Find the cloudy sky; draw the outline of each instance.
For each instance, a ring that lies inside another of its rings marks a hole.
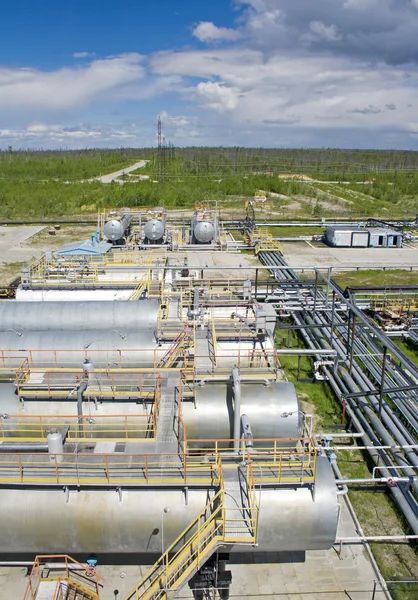
[[[418,0],[212,0],[203,3],[198,0],[15,0],[2,7],[0,46],[0,147],[56,148],[142,146],[156,144],[156,116],[162,115],[165,136],[176,145],[222,145],[295,147],[400,148],[418,150]]]

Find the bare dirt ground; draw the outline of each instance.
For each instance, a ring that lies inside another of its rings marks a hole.
[[[7,284],[20,274],[22,266],[33,258],[40,258],[45,251],[58,249],[69,242],[77,241],[81,241],[89,237],[96,230],[92,224],[87,226],[64,226],[52,236],[49,233],[50,227],[34,226],[4,227],[0,227],[0,283]]]

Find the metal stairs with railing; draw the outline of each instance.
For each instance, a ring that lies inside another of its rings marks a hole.
[[[223,475],[221,488],[196,518],[159,559],[131,592],[126,596],[124,600],[164,600],[173,599],[181,589],[186,584],[217,550],[220,545],[231,544],[255,545],[257,536],[258,510],[255,497],[255,488],[251,465],[247,466],[246,473],[235,463],[222,470]]]
[[[168,368],[172,366],[177,360],[185,349],[190,346],[191,338],[187,327],[181,331],[170,345],[166,352],[161,358],[157,364],[155,368]]]

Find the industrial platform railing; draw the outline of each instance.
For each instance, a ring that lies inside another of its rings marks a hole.
[[[97,442],[107,440],[113,442],[138,441],[154,441],[156,436],[158,419],[158,411],[154,404],[149,413],[96,415],[91,412],[80,417],[74,415],[29,415],[25,414],[17,415],[4,414],[0,415],[0,444],[7,442],[11,443],[40,442],[46,443],[48,434],[52,428],[66,431],[66,442]]]
[[[161,375],[153,372],[146,373],[135,373],[133,369],[129,370],[114,368],[112,369],[100,370],[91,374],[87,380],[88,384],[85,394],[86,397],[115,398],[132,398],[152,401],[160,394],[161,386]],[[15,378],[16,391],[19,397],[32,398],[66,398],[70,395],[76,394],[77,388],[85,376],[81,368],[75,374],[71,369],[61,368],[38,368],[31,366],[28,360],[24,360],[16,371]]]
[[[238,464],[255,465],[259,468],[253,476],[257,485],[310,485],[315,481],[317,452],[308,438],[288,439],[254,440],[254,449],[246,447],[245,441],[241,440],[239,453],[233,451],[234,440],[188,440],[183,452],[171,454],[134,454],[114,453],[110,454],[80,453],[49,454],[41,453],[31,454],[19,452],[0,453],[0,484],[23,485],[96,486],[133,487],[153,485],[162,487],[189,486],[217,487],[221,484],[222,470],[236,469]]]
[[[87,600],[100,600],[100,590],[103,580],[95,571],[73,559],[67,555],[38,555],[35,559],[24,596],[22,600],[35,600],[48,597],[52,600],[65,600],[70,597],[72,592],[74,592],[74,597],[81,597]],[[48,586],[48,595],[43,595],[42,587]]]
[[[144,349],[130,349],[128,358],[125,351],[120,349],[105,350],[95,349],[64,350],[58,349],[30,349],[14,350],[12,355],[4,349],[0,351],[0,372],[9,373],[19,371],[19,385],[28,382],[32,373],[52,373],[54,369],[58,372],[74,373],[74,377],[83,375],[81,366],[87,358],[95,364],[94,374],[116,375],[153,373],[155,369],[177,370],[194,368],[196,360],[199,356],[194,353],[193,344],[182,353],[176,363],[170,367],[162,367],[158,366],[162,358],[172,344],[164,346]],[[238,342],[236,349],[229,347],[223,349],[219,342],[220,332],[217,327],[216,331],[217,341],[217,354],[218,364],[225,360],[225,369],[229,369],[231,364],[243,369],[262,368],[273,370],[280,367],[276,349],[272,347],[242,347]]]

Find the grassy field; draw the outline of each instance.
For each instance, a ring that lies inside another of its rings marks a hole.
[[[340,287],[344,288],[350,286],[385,286],[401,284],[402,285],[416,285],[418,281],[418,271],[399,270],[395,269],[391,270],[362,270],[343,273],[334,273],[333,278]]]
[[[384,216],[388,217],[411,216],[418,211],[418,153],[365,152],[330,150],[275,150],[228,148],[190,148],[176,149],[175,158],[168,159],[164,181],[154,182],[160,178],[153,148],[138,149],[37,152],[10,151],[0,152],[0,218],[42,218],[78,214],[90,214],[104,207],[165,205],[166,208],[192,208],[196,202],[217,201],[230,208],[238,205],[244,214],[243,202],[261,190],[273,195],[273,208],[267,214],[274,218],[299,218]],[[149,160],[146,166],[132,175],[147,174],[151,179],[139,181],[126,176],[124,185],[85,181],[129,166],[141,159]],[[300,180],[301,174],[310,180]],[[326,183],[343,181],[347,183]]]
[[[396,338],[392,338],[392,340],[408,357],[418,365],[418,346],[413,341],[409,340],[404,341],[400,339]]]

